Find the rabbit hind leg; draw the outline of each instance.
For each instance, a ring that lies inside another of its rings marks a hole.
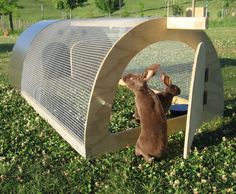
[[[140,147],[138,141],[136,144],[135,150],[135,154],[136,156],[140,156],[144,154],[143,153]]]
[[[154,161],[155,157],[149,155],[144,153],[140,147],[138,141],[136,144],[135,151],[135,155],[138,156],[143,156],[144,160],[149,163],[152,163]]]

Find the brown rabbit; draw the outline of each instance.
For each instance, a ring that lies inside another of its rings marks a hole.
[[[162,71],[161,75],[161,79],[165,85],[165,90],[158,93],[157,94],[161,102],[165,113],[167,113],[171,105],[173,97],[179,95],[181,92],[180,88],[177,86],[172,84],[171,78],[164,73]]]
[[[172,84],[171,78],[164,73],[162,71],[160,78],[161,76],[161,79],[165,85],[165,89],[163,91],[156,93],[160,100],[165,113],[167,113],[171,105],[173,97],[179,95],[181,91],[179,87],[175,85]],[[135,111],[134,116],[137,122],[140,122],[140,120],[138,112],[136,107],[135,106]],[[149,79],[151,78],[150,76]]]
[[[136,74],[128,74],[122,78],[124,82],[125,82],[129,89],[133,91],[135,95],[135,101],[138,112],[140,117],[141,125],[141,132],[137,141],[135,150],[135,154],[138,156],[142,155],[147,162],[151,162],[155,157],[161,157],[165,154],[167,147],[167,120],[163,109],[160,101],[157,95],[149,88],[147,84],[147,80],[159,69],[160,65],[153,65],[145,71],[142,75]]]
[[[143,74],[141,75],[144,77],[146,77],[146,81],[147,81],[156,74],[157,70],[160,68],[160,64],[154,64],[150,66],[146,69],[145,70]],[[134,116],[136,121],[139,122],[140,122],[140,120],[137,108],[135,105],[135,109]]]

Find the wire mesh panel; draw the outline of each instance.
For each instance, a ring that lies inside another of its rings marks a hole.
[[[95,26],[71,26],[71,21],[61,21],[53,24],[43,30],[35,37],[25,58],[23,66],[21,89],[33,98],[61,123],[66,129],[83,143],[84,141],[85,128],[87,113],[91,92],[97,72],[105,56],[116,40],[130,28],[125,27],[123,28]]]

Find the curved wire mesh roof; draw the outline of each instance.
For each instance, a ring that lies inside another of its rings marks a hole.
[[[95,18],[94,20],[77,20],[56,22],[43,29],[34,39],[31,44],[24,61],[21,86],[21,89],[37,101],[41,105],[63,125],[66,129],[83,143],[84,141],[84,133],[88,107],[92,88],[99,68],[105,56],[116,41],[133,26],[145,20],[146,19],[131,19],[127,20],[119,19],[106,19],[100,20],[100,25]]]

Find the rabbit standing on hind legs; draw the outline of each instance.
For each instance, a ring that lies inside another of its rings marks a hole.
[[[147,82],[156,72],[159,69],[160,65],[151,65],[142,75],[136,74],[128,74],[122,78],[124,82],[125,82],[129,89],[133,91],[135,95],[135,102],[138,112],[140,118],[141,126],[141,131],[138,139],[136,144],[135,153],[138,156],[142,155],[147,162],[151,162],[156,157],[160,158],[166,153],[167,145],[167,120],[163,109],[161,103],[159,99],[152,90],[148,87]]]
[[[173,98],[174,96],[178,96],[181,92],[180,88],[176,85],[172,84],[171,78],[169,76],[162,72],[160,78],[165,85],[165,89],[164,90],[157,93],[156,94],[159,98],[160,100],[165,113],[167,113],[172,103]],[[137,110],[137,107],[135,107],[135,111],[134,116],[136,121],[139,122],[140,122],[139,114]],[[149,80],[151,78],[150,76]]]

